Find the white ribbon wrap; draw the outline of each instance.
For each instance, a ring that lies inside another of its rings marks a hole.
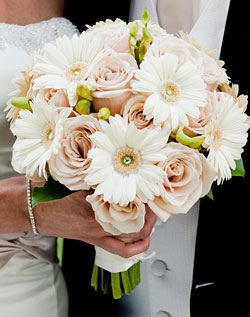
[[[150,254],[142,253],[132,257],[128,258],[124,258],[118,255],[114,254],[111,253],[99,247],[95,246],[96,254],[95,260],[95,264],[99,267],[108,271],[112,273],[117,273],[122,272],[127,270],[137,262],[146,260],[155,256],[155,251]]]

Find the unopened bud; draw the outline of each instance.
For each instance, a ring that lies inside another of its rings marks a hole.
[[[81,85],[82,86],[78,86],[77,91],[77,95],[81,97],[90,101],[92,101],[93,100],[92,93],[88,88],[87,86]]]
[[[79,114],[84,115],[88,115],[90,112],[91,102],[87,100],[81,100],[77,102],[76,106],[76,110]]]
[[[32,109],[30,105],[31,98],[26,97],[22,96],[18,97],[15,97],[11,99],[11,104],[16,107],[20,109],[25,109],[31,111],[32,111]]]
[[[200,149],[202,144],[204,143],[205,138],[203,135],[199,136],[191,137],[185,134],[183,130],[183,127],[180,127],[177,132],[176,137],[177,142],[181,143],[182,144],[190,147],[191,148],[196,149]]]
[[[98,112],[98,118],[104,120],[108,121],[111,114],[110,110],[108,109],[110,108],[104,107],[102,108],[100,108]]]

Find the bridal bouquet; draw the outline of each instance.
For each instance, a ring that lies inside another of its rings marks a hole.
[[[143,11],[142,19],[128,24],[121,20],[100,22],[93,26],[88,26],[87,31],[69,38],[65,36],[46,46],[33,56],[32,64],[20,73],[14,80],[17,89],[12,95],[7,107],[7,116],[11,123],[11,129],[16,138],[14,146],[12,163],[15,170],[29,178],[46,180],[46,186],[33,190],[33,206],[41,202],[60,198],[74,191],[90,191],[87,200],[91,205],[96,219],[105,230],[115,236],[138,232],[144,227],[147,206],[163,221],[178,213],[186,213],[201,197],[208,195],[212,198],[211,185],[216,181],[218,185],[234,176],[244,176],[244,168],[241,156],[248,137],[247,97],[238,93],[238,86],[231,84],[221,61],[215,59],[214,52],[201,46],[184,33],[174,36],[149,21],[148,11]],[[119,298],[124,294],[130,294],[140,281],[140,263],[145,254],[126,259],[96,247],[96,259],[91,282],[93,287],[105,290],[112,288],[114,298]]]

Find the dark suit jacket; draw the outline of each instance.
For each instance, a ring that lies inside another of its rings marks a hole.
[[[244,300],[236,301],[237,295],[243,295],[244,291],[241,284],[245,279],[243,275],[247,272],[244,266],[246,253],[242,251],[244,246],[247,251],[246,240],[246,234],[249,230],[246,222],[250,194],[249,179],[249,144],[244,154],[245,163],[247,175],[244,180],[240,178],[235,178],[218,188],[214,188],[215,201],[213,202],[206,198],[201,203],[197,240],[193,284],[191,300],[191,317],[222,316],[241,316],[240,311],[243,307]],[[84,312],[89,308],[93,311],[89,316],[99,316],[100,312],[107,314],[111,317],[119,315],[119,302],[113,300],[108,296],[103,296],[95,293],[89,285],[94,256],[94,248],[82,242],[66,240],[65,243],[63,269],[69,290],[70,308],[70,317],[87,316]],[[221,57],[225,61],[228,72],[234,83],[240,84],[241,93],[248,94],[249,90],[249,81],[248,77],[249,67],[249,17],[247,13],[237,0],[231,0]],[[88,2],[87,11],[79,10],[79,2],[71,0],[66,7],[66,16],[82,30],[85,24],[93,24],[97,21],[107,18],[113,19],[117,17],[128,20],[130,0],[117,1],[113,0]],[[209,283],[214,282],[211,286],[196,288],[197,284]]]

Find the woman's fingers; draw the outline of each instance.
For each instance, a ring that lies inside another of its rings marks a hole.
[[[132,241],[136,241],[141,239],[145,239],[150,237],[152,233],[153,228],[156,222],[157,217],[149,207],[147,207],[145,219],[145,223],[143,228],[142,228],[140,232],[127,234],[123,234],[118,236],[119,239],[121,239],[126,242],[127,241],[131,240]]]
[[[145,224],[143,228],[140,232],[140,239],[144,239],[150,237],[155,224],[157,219],[156,215],[155,215],[151,209],[147,206],[146,209],[147,210],[146,213]]]
[[[99,246],[108,251],[112,253],[120,255],[121,257],[128,258],[133,256],[144,252],[149,248],[150,240],[149,238],[143,240],[135,241],[137,242],[126,243],[115,238],[111,237],[104,237],[104,238],[100,240]]]

